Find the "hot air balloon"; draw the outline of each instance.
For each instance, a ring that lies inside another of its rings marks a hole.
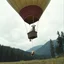
[[[51,0],[7,0],[9,3],[17,12],[23,19],[24,21],[30,25],[38,21],[40,18],[42,14],[46,8],[50,1]],[[35,26],[33,24],[32,29],[33,27],[32,32],[31,30],[28,34],[27,32],[28,36],[28,37],[30,40],[36,38],[37,36],[37,31],[35,31]]]

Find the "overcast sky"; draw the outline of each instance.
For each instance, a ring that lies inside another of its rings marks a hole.
[[[27,36],[27,32],[26,28],[27,27],[28,30],[28,26],[27,23],[25,28],[25,25],[23,19],[19,16],[17,12],[8,4],[6,0],[0,0],[0,44],[2,45],[9,46],[22,49],[25,50],[26,50],[32,47],[32,43],[30,42],[29,41]],[[44,44],[51,39],[53,40],[57,38],[57,33],[56,35],[57,31],[64,31],[64,25],[63,27],[64,23],[63,25],[64,21],[63,17],[64,15],[64,10],[63,6],[64,6],[63,0],[51,0],[51,1],[41,17],[38,23],[38,38],[33,40],[33,46],[42,45]]]

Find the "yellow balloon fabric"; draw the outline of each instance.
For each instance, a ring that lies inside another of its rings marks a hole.
[[[39,20],[40,17],[46,8],[50,1],[51,0],[7,0],[12,7],[17,11],[24,20],[26,22],[29,24],[31,24]],[[33,20],[34,20],[34,21],[33,22]]]
[[[43,12],[45,10],[50,1],[51,0],[7,0],[12,7],[18,12],[23,8],[30,5],[36,5],[40,7],[41,9],[42,7]]]

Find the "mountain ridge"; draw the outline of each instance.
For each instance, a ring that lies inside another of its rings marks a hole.
[[[36,47],[32,48],[27,51],[31,52],[32,50],[31,49],[33,49],[35,51],[35,54],[37,54],[37,55],[42,55],[47,57],[51,57],[51,52],[50,52],[50,41],[48,41],[44,45],[39,45],[39,46],[42,46],[38,48],[38,46],[36,46],[37,47],[36,50],[34,49]],[[53,41],[54,49],[55,50],[55,48],[57,46],[57,41],[56,40],[52,40]],[[29,50],[31,50],[31,51],[29,51]]]

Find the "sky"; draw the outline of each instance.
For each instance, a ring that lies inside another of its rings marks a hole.
[[[36,26],[36,28],[38,32],[38,38],[34,39],[31,43],[29,40],[27,36],[27,30],[28,32],[30,28],[28,28],[29,25],[25,23],[24,22],[23,20],[15,10],[10,6],[6,0],[0,0],[0,44],[3,45],[12,47],[17,48],[24,50],[27,50],[34,46],[40,45],[44,45],[45,43],[51,39],[54,40],[57,38],[57,31],[62,32],[60,31],[64,31],[64,18],[63,20],[64,14],[64,10],[63,5],[64,7],[64,1],[62,0],[51,0],[48,6],[42,15],[39,21],[37,22],[39,23],[35,23],[38,25],[38,29]]]

